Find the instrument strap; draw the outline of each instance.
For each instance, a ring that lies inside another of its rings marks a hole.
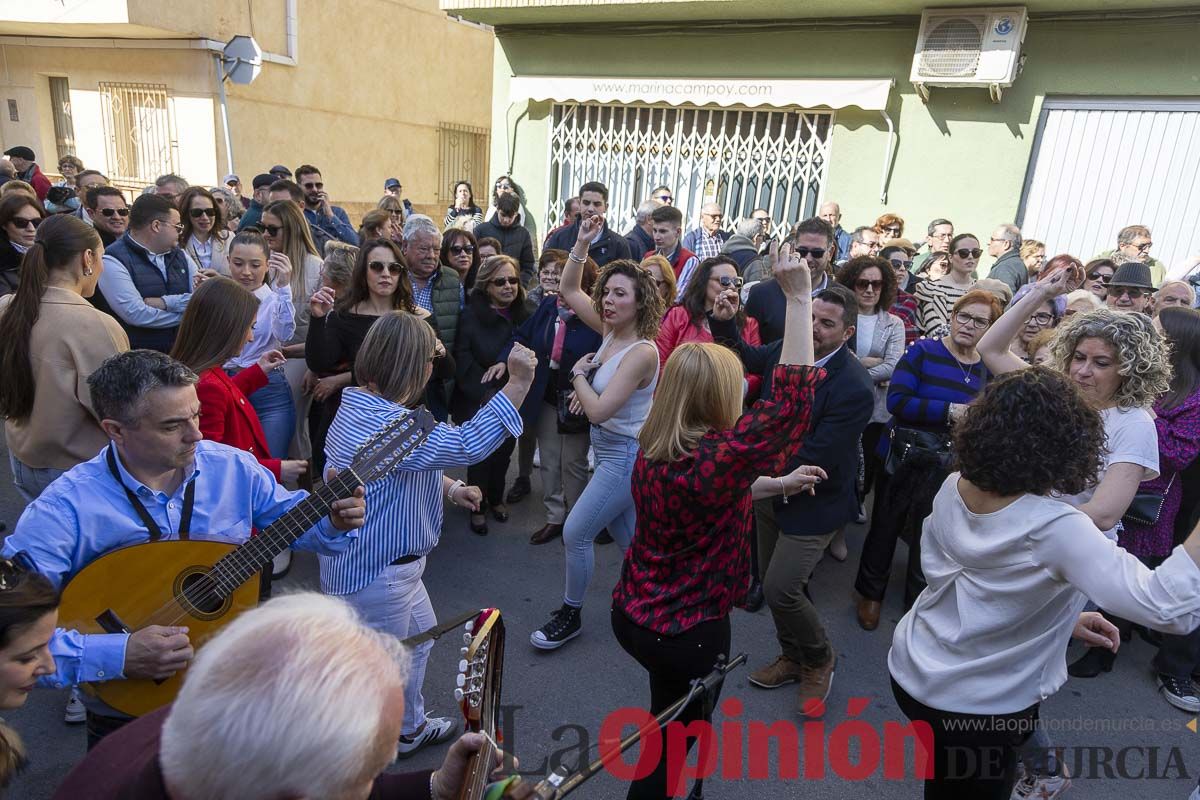
[[[129,501],[143,524],[147,528],[151,542],[158,542],[162,537],[162,530],[133,491],[126,486],[121,477],[117,466],[114,446],[110,444],[107,453],[107,461],[110,472],[124,491]],[[179,540],[188,540],[190,536],[190,527],[194,504],[195,488],[195,479],[189,481],[185,490],[183,507],[179,527]]]
[[[480,609],[474,609],[463,613],[452,619],[422,633],[403,640],[402,644],[407,647],[413,647],[427,641],[438,639],[447,632],[457,628],[472,620],[479,615]]]

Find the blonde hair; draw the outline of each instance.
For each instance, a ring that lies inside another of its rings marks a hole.
[[[1091,306],[1091,310],[1095,310],[1104,307],[1103,301],[1102,301],[1088,289],[1080,289],[1070,292],[1065,296],[1066,304],[1066,309],[1078,302],[1085,301]]]
[[[355,372],[360,386],[366,387],[373,383],[378,394],[388,400],[403,405],[415,403],[423,396],[428,379],[425,368],[430,361],[436,344],[436,337],[428,322],[413,314],[398,309],[378,318],[370,327],[355,359]]]
[[[0,198],[7,197],[10,193],[22,192],[33,197],[35,201],[41,203],[37,199],[36,191],[32,185],[22,180],[16,179],[11,179],[5,182],[0,189]]]
[[[651,461],[672,462],[695,450],[701,438],[711,430],[723,431],[732,428],[742,411],[743,368],[740,360],[728,348],[711,343],[692,343],[682,344],[674,350],[665,365],[650,412],[639,434],[639,442],[646,458]]]
[[[652,265],[659,267],[663,277],[663,284],[660,288],[660,293],[665,293],[664,302],[669,306],[673,304],[677,291],[677,277],[669,260],[661,254],[654,254],[643,259],[640,263],[641,268],[648,270]]]
[[[1101,309],[1073,316],[1060,326],[1052,345],[1054,362],[1063,374],[1068,374],[1076,348],[1083,339],[1093,338],[1105,342],[1114,349],[1122,381],[1113,397],[1114,404],[1122,409],[1150,407],[1160,395],[1169,390],[1172,373],[1168,344],[1152,325],[1149,317],[1139,313],[1125,313],[1106,308]]]
[[[270,202],[263,210],[264,215],[269,213],[279,219],[281,224],[280,240],[282,253],[291,261],[292,273],[290,282],[294,306],[298,308],[306,306],[309,299],[305,296],[306,258],[310,255],[320,257],[312,238],[308,223],[299,204],[291,200]]]

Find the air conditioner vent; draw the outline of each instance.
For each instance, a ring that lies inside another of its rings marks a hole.
[[[942,77],[962,77],[973,75],[977,70],[982,42],[982,35],[977,24],[966,18],[950,18],[938,22],[927,34],[920,56],[920,70],[923,75]]]

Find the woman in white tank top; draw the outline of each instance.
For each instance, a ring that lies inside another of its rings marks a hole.
[[[658,352],[653,342],[665,308],[651,275],[631,261],[620,260],[609,263],[599,275],[591,298],[581,288],[582,267],[590,246],[603,230],[603,219],[598,215],[584,219],[561,277],[560,286],[563,299],[584,323],[604,336],[599,352],[580,358],[572,372],[571,384],[576,395],[573,410],[585,413],[591,422],[591,442],[596,458],[594,474],[577,503],[570,510],[564,525],[566,576],[563,604],[543,627],[531,634],[531,644],[543,650],[554,650],[581,633],[581,606],[594,566],[593,541],[606,527],[623,552],[628,548],[635,528],[635,511],[629,481],[638,450],[637,436],[648,414],[658,376]]]

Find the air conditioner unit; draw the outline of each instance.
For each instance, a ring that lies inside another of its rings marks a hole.
[[[931,86],[989,88],[993,102],[999,102],[1002,88],[1011,86],[1022,65],[1021,48],[1027,25],[1027,12],[1023,6],[943,9],[924,9],[910,78],[922,99],[927,102]]]

